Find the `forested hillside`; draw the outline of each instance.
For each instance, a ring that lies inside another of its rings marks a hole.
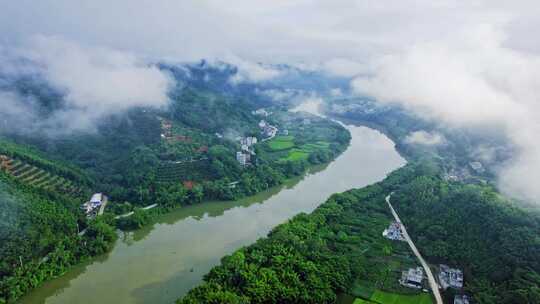
[[[35,151],[15,145],[3,140],[1,150],[4,154],[32,165],[35,171],[50,179],[54,178],[77,185],[79,191],[60,191],[65,188],[43,187],[31,180],[3,168],[0,172],[0,303],[10,302],[23,295],[26,291],[39,285],[46,280],[62,274],[71,266],[90,256],[106,252],[116,238],[114,228],[101,220],[89,222],[80,210],[80,204],[86,195],[88,180],[82,173],[63,164],[48,160]],[[77,234],[84,229],[88,229],[84,235]]]
[[[474,295],[475,303],[540,303],[540,217],[525,212],[501,196],[490,187],[448,183],[436,177],[428,176],[419,176],[398,189],[392,198],[394,205],[416,243],[426,257],[433,263],[447,263],[465,268],[466,290]]]
[[[104,115],[88,130],[74,130],[63,133],[51,133],[49,128],[40,128],[39,121],[47,119],[64,110],[64,93],[51,87],[37,76],[28,78],[1,80],[2,88],[18,94],[18,101],[28,106],[35,105],[37,123],[19,128],[5,127],[21,123],[14,117],[1,117],[0,161],[2,229],[1,233],[0,301],[11,302],[48,279],[62,274],[71,266],[90,256],[106,252],[112,245],[116,236],[113,228],[136,229],[151,222],[154,214],[206,200],[230,200],[254,194],[280,184],[288,178],[303,174],[309,166],[328,162],[345,150],[350,140],[349,132],[337,123],[307,114],[291,113],[282,107],[266,108],[271,115],[253,113],[266,102],[255,94],[255,88],[248,85],[221,92],[220,85],[233,88],[228,81],[229,75],[203,66],[199,72],[192,66],[189,82],[177,74],[174,85],[169,91],[169,105],[162,107],[133,107],[128,110]],[[105,214],[90,221],[79,208],[87,200],[93,192],[109,196]],[[250,160],[244,163],[239,162],[237,152],[249,154]],[[242,143],[247,138],[259,140],[247,150]],[[140,208],[155,203],[159,207],[148,211]],[[133,216],[113,218],[132,211]],[[203,80],[209,74],[213,75],[212,81]]]
[[[519,304],[540,303],[539,288],[540,220],[509,205],[492,188],[445,182],[441,179],[434,167],[409,165],[391,174],[381,183],[335,195],[309,215],[302,214],[275,228],[267,237],[222,259],[222,263],[205,276],[204,283],[191,291],[180,303],[334,303],[337,294],[343,292],[367,298],[374,292],[404,293],[393,282],[391,263],[377,263],[386,256],[391,256],[400,250],[381,236],[382,230],[392,219],[384,200],[385,195],[394,191],[392,199],[421,252],[426,255],[430,263],[449,263],[465,270],[465,291],[473,297],[476,304]],[[452,292],[448,292],[446,301],[452,301]]]

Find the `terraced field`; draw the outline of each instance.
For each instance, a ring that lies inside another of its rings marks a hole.
[[[189,180],[197,181],[211,178],[208,160],[205,158],[182,162],[167,162],[162,164],[158,167],[157,174],[157,182],[179,182]]]
[[[80,192],[81,190],[69,180],[57,175],[52,174],[44,170],[37,167],[16,159],[3,157],[7,159],[2,164],[2,170],[3,170],[25,184],[38,188],[58,191],[70,194],[75,194]]]

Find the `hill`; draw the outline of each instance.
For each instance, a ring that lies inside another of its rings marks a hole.
[[[409,299],[414,292],[403,288],[397,282],[402,270],[417,264],[403,243],[389,241],[380,234],[391,221],[390,212],[384,201],[385,195],[394,191],[393,201],[397,202],[398,210],[421,252],[433,263],[449,263],[465,271],[465,292],[472,295],[475,302],[485,304],[506,303],[510,304],[539,303],[540,268],[538,263],[540,219],[511,206],[497,195],[492,188],[444,181],[437,172],[420,165],[409,165],[394,172],[382,182],[368,187],[334,195],[311,214],[300,214],[288,222],[277,227],[265,238],[222,259],[221,264],[207,274],[202,285],[190,291],[179,303],[335,303],[337,294],[348,293],[362,299],[354,303],[394,303],[396,298]],[[449,290],[446,295],[451,302],[454,291]],[[420,300],[429,303],[429,298]]]
[[[79,170],[74,169],[63,163],[48,159],[40,153],[32,149],[2,140],[0,159],[2,163],[0,177],[0,303],[17,299],[29,289],[36,287],[46,280],[62,274],[71,266],[90,256],[105,252],[111,245],[116,236],[112,227],[100,220],[89,222],[80,209],[80,205],[86,199],[91,181]],[[77,233],[86,228],[87,232],[84,236]]]

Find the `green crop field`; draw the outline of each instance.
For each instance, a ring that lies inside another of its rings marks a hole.
[[[404,295],[376,290],[371,297],[370,300],[377,303],[384,304],[433,304],[432,299],[430,295],[426,293],[419,294],[415,295]]]
[[[279,136],[268,142],[268,144],[269,148],[273,151],[277,151],[289,149],[295,146],[294,141],[294,137],[292,136]]]
[[[309,152],[306,152],[302,150],[297,149],[293,149],[289,154],[284,160],[287,161],[291,161],[306,160],[309,156]]]

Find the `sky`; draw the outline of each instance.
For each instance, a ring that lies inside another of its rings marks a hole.
[[[270,1],[238,0],[223,1],[213,0],[91,1],[43,0],[39,1],[21,0],[16,1],[0,0],[0,63],[6,70],[12,57],[22,56],[40,63],[39,68],[50,82],[65,89],[73,111],[83,111],[89,105],[95,106],[94,116],[81,120],[81,128],[103,112],[120,110],[133,105],[162,105],[166,103],[166,90],[172,80],[145,62],[160,60],[177,62],[194,61],[203,58],[224,60],[239,65],[241,73],[235,81],[264,81],[280,75],[274,70],[262,68],[255,63],[285,63],[322,70],[335,75],[351,77],[351,88],[356,92],[373,96],[382,103],[397,103],[429,119],[434,119],[450,126],[490,128],[507,136],[517,148],[516,156],[499,173],[500,188],[507,193],[529,200],[540,201],[540,189],[534,182],[540,179],[540,119],[540,41],[537,37],[540,26],[540,3],[536,1],[474,1],[398,0],[392,1],[316,0],[274,0]],[[411,141],[437,140],[420,133],[411,135]],[[1,92],[5,105],[16,97]],[[14,67],[11,73],[20,73],[20,67]],[[62,113],[67,118],[74,113]]]

